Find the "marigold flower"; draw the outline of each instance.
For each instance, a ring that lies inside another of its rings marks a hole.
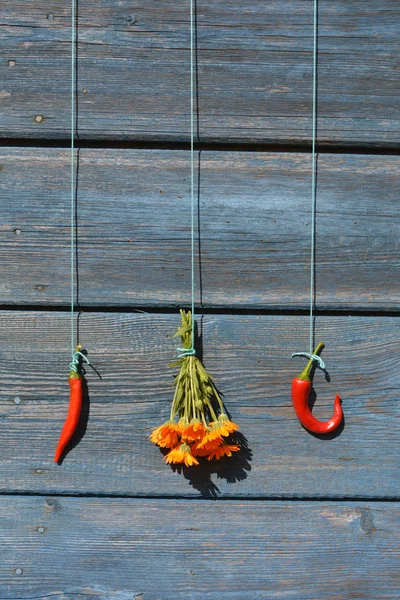
[[[222,437],[217,439],[213,440],[203,443],[203,440],[197,441],[192,445],[191,449],[193,456],[208,456],[209,453],[214,450],[220,446],[222,442]]]
[[[150,438],[151,441],[161,447],[168,448],[174,448],[179,442],[179,424],[172,420],[169,420],[162,425],[158,427],[151,433]]]
[[[185,443],[172,449],[165,457],[166,463],[183,463],[188,467],[200,464],[192,454],[190,446]]]
[[[216,440],[221,440],[239,429],[237,425],[231,421],[226,416],[226,419],[214,421],[209,423],[210,429],[199,443],[200,448],[208,446],[207,444]]]
[[[219,430],[212,428],[211,430],[207,431],[203,438],[198,442],[198,447],[201,448],[210,447],[208,448],[213,448],[219,445],[223,439],[221,434]]]
[[[236,445],[233,445],[223,444],[211,452],[208,456],[208,460],[210,460],[214,459],[218,460],[224,456],[232,457],[232,452],[240,451],[240,447]]]
[[[188,439],[190,441],[200,440],[206,434],[207,430],[203,423],[196,419],[192,419],[190,423],[185,426],[182,430],[181,434],[184,439]]]
[[[224,429],[225,429],[230,432],[228,433],[233,433],[237,431],[239,428],[239,426],[229,419],[229,418],[225,413],[221,413],[218,418],[218,422],[223,425]]]
[[[188,422],[184,417],[180,418],[177,424],[178,430],[180,434],[184,429],[187,426]]]

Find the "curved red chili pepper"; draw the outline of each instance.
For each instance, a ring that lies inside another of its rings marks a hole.
[[[67,416],[62,430],[60,436],[54,458],[54,462],[58,462],[62,456],[68,443],[71,439],[75,431],[79,421],[82,406],[83,392],[83,376],[75,371],[71,369],[69,376],[70,396],[69,406]],[[76,350],[78,353],[81,349],[81,346],[79,345]]]
[[[309,407],[309,396],[312,386],[312,381],[310,375],[314,362],[311,358],[304,369],[298,376],[293,379],[292,384],[292,403],[297,416],[300,422],[305,428],[314,433],[323,434],[329,433],[335,430],[341,424],[343,417],[343,413],[341,405],[341,400],[339,394],[337,394],[334,403],[334,416],[328,421],[320,421],[313,416]],[[320,343],[313,354],[319,354],[324,347],[324,343]]]

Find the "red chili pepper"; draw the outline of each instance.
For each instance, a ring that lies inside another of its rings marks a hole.
[[[310,375],[314,362],[311,358],[305,368],[298,376],[293,379],[292,384],[292,403],[297,416],[300,422],[305,428],[314,433],[323,434],[329,433],[335,430],[341,424],[343,417],[343,412],[341,406],[341,400],[339,394],[336,397],[334,403],[334,416],[328,421],[320,421],[313,416],[309,407],[309,396],[312,386],[312,381]],[[318,355],[324,347],[324,343],[320,343],[313,353]]]
[[[70,394],[70,399],[68,413],[62,430],[60,436],[54,458],[54,462],[59,462],[68,443],[71,439],[75,431],[78,424],[82,406],[83,390],[83,376],[79,373],[71,369],[69,376]],[[83,346],[78,345],[75,352],[80,352]]]

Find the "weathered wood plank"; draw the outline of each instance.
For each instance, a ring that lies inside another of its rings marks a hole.
[[[172,392],[173,370],[165,367],[175,356],[173,335],[179,320],[177,315],[82,313],[79,319],[80,338],[102,380],[89,370],[90,413],[85,435],[60,467],[51,462],[68,405],[69,317],[67,313],[1,312],[0,317],[2,340],[0,370],[0,435],[1,439],[0,490],[45,493],[92,493],[183,496],[322,497],[399,498],[400,485],[398,452],[400,437],[398,390],[400,377],[396,362],[399,351],[398,318],[330,317],[316,319],[316,337],[328,343],[325,357],[332,381],[328,385],[320,372],[316,376],[317,401],[314,412],[321,419],[331,417],[335,393],[341,392],[346,420],[345,427],[340,436],[328,441],[315,438],[303,430],[296,419],[290,403],[290,381],[304,365],[303,359],[290,360],[291,351],[307,349],[308,320],[304,317],[240,316],[205,316],[200,319],[205,365],[213,374],[231,412],[247,439],[250,450],[232,459],[185,472],[183,476],[164,465],[161,452],[147,440],[151,429],[168,418]]]
[[[231,0],[228,4],[219,0],[197,0],[197,118],[198,136],[201,141],[261,142],[303,142],[310,139],[311,127],[312,5],[304,0]],[[189,132],[189,11],[187,3],[163,3],[151,1],[132,6],[128,0],[80,0],[78,23],[78,71],[77,86],[78,108],[78,131],[81,138],[108,138],[146,140],[187,140]],[[336,144],[398,144],[400,121],[398,107],[398,37],[399,5],[391,0],[351,1],[331,0],[319,2],[318,135],[320,142]],[[51,2],[18,0],[3,4],[0,72],[3,106],[0,136],[64,137],[69,135],[70,29],[70,6],[60,0]]]
[[[309,298],[310,222],[310,156],[303,154],[203,152],[196,159],[199,193],[196,252],[196,301],[206,307],[308,307]],[[175,306],[190,300],[190,238],[189,157],[186,151],[166,151],[92,150],[80,150],[77,184],[79,301],[82,306]],[[321,155],[318,161],[318,183],[316,237],[316,307],[323,308],[392,310],[399,308],[399,247],[399,156]],[[3,149],[0,158],[2,169],[1,193],[3,201],[0,246],[1,257],[0,302],[7,304],[66,305],[70,296],[70,228],[69,155],[66,149]]]
[[[2,532],[0,587],[2,598],[32,600],[38,596],[58,600],[76,599],[87,600],[172,600],[221,600],[244,600],[281,598],[297,600],[336,599],[391,599],[399,597],[399,527],[400,508],[398,503],[255,502],[224,502],[121,499],[101,499],[49,497],[1,497],[0,501]]]

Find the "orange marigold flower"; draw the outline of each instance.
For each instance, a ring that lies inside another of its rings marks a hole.
[[[181,417],[178,422],[177,425],[180,435],[181,433],[188,424],[187,420],[185,418]]]
[[[179,442],[179,424],[172,420],[169,420],[162,425],[158,427],[151,433],[150,438],[151,441],[161,447],[168,448],[174,448]]]
[[[210,441],[203,443],[203,440],[197,441],[192,445],[191,449],[193,456],[208,456],[210,452],[214,450],[220,446],[222,442],[222,438],[218,438],[218,439]]]
[[[215,444],[219,445],[222,440],[222,439],[221,435],[219,431],[209,430],[198,443],[198,448],[213,447],[215,447]]]
[[[192,421],[184,427],[181,434],[183,438],[187,439],[190,441],[200,440],[205,435],[207,430],[203,423],[202,423],[197,419],[192,419]]]
[[[208,460],[216,459],[218,460],[224,456],[228,456],[228,457],[232,456],[232,452],[235,452],[240,450],[240,446],[234,445],[222,444],[221,446],[210,452],[208,456]]]
[[[222,427],[230,433],[232,433],[236,432],[239,428],[239,426],[229,419],[229,418],[225,413],[221,413],[218,418],[218,422],[224,426]]]
[[[199,447],[204,447],[210,442],[217,440],[222,440],[222,438],[228,436],[239,429],[237,425],[231,421],[224,415],[219,415],[227,418],[213,422],[209,422],[210,430],[205,434],[203,438],[199,444]]]
[[[190,446],[184,443],[172,449],[165,457],[166,463],[183,463],[188,467],[200,464],[192,454]]]

